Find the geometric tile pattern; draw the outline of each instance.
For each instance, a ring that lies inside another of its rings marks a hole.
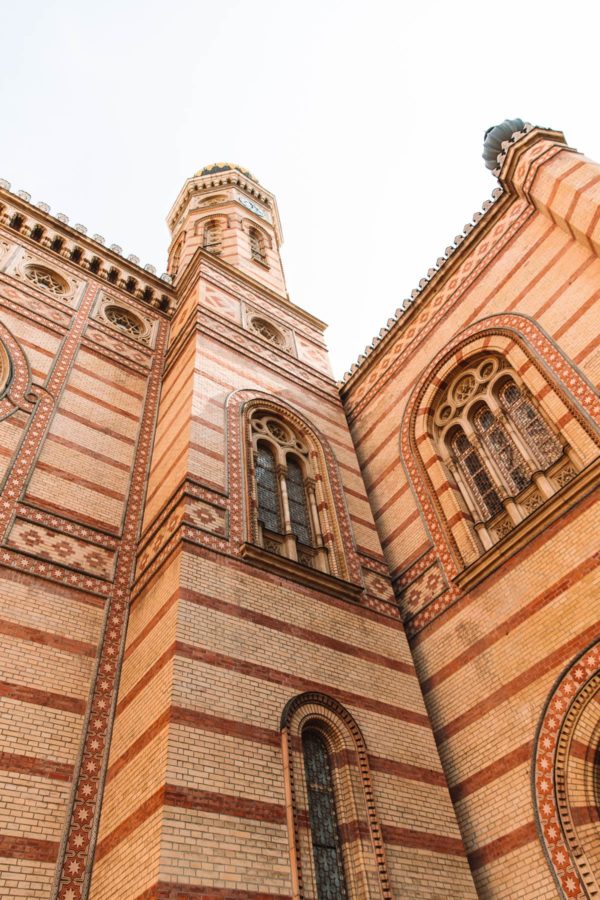
[[[27,553],[47,559],[59,564],[72,567],[107,580],[112,577],[115,559],[115,552],[21,519],[17,518],[8,536],[8,545]]]
[[[439,562],[435,563],[403,590],[399,597],[399,602],[405,617],[412,616],[449,587]]]
[[[185,519],[200,528],[211,533],[224,537],[226,536],[226,510],[195,499],[190,499],[186,504]]]
[[[395,599],[389,578],[385,578],[376,573],[369,570],[363,567],[362,571],[367,591],[375,597],[385,600],[390,603],[395,603]]]

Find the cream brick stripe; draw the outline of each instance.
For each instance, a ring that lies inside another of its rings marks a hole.
[[[465,728],[482,718],[502,703],[519,693],[522,689],[551,671],[559,665],[566,662],[584,647],[597,637],[600,630],[600,620],[525,670],[488,696],[435,731],[435,736],[438,744],[447,740]]]
[[[129,472],[131,467],[129,464],[120,461],[114,457],[110,457],[95,450],[85,445],[75,442],[56,434],[52,433],[47,436],[47,441],[58,445],[98,461],[110,467],[118,469],[125,472]]]
[[[165,727],[172,725],[228,736],[251,743],[274,747],[279,747],[281,743],[281,735],[279,731],[237,720],[216,716],[207,712],[176,706],[171,706],[158,716],[118,758],[111,762],[107,777],[108,782],[132,762]],[[372,770],[404,779],[446,788],[446,780],[442,771],[432,769],[379,756],[369,755],[368,760]]]
[[[63,417],[103,434],[115,440],[130,446],[135,446],[135,440],[106,426],[97,424],[88,417],[81,416],[63,407],[57,410],[57,418]]]
[[[181,600],[221,612],[233,617],[243,619],[264,627],[297,637],[302,639],[377,665],[397,671],[407,675],[416,676],[415,666],[396,659],[332,637],[326,634],[275,618],[246,607],[182,587],[180,591]]]
[[[512,571],[523,563],[538,551],[541,542],[547,542],[562,531],[565,527],[570,525],[599,500],[593,490],[588,496],[584,497],[573,507],[563,514],[561,518],[551,524],[525,546],[519,549],[518,553],[504,563],[502,569],[504,575]],[[474,602],[480,597],[481,589],[476,587],[460,597],[460,602],[450,606],[444,610],[444,615],[428,621],[419,632],[411,633],[411,628],[407,627],[410,643],[413,648],[433,637],[436,631],[447,623],[456,615]]]
[[[64,711],[81,715],[86,712],[86,701],[82,699],[68,695],[60,694],[19,684],[4,681],[0,681],[0,696],[11,700]]]
[[[38,460],[35,469],[54,476],[58,479],[83,487],[95,493],[101,494],[110,498],[121,502],[125,500],[125,494],[107,487],[97,482],[84,478],[80,475],[51,464]]]
[[[450,785],[450,793],[453,803],[457,803],[479,790],[483,789],[519,766],[530,762],[533,754],[533,742],[530,740],[517,747],[503,756],[495,760],[487,766],[474,773],[455,785]]]
[[[98,667],[94,679],[83,738],[79,772],[76,776],[72,805],[67,817],[68,824],[64,833],[53,897],[62,900],[79,900],[87,896],[97,830],[118,687],[118,680],[127,619],[128,601],[134,574],[135,555],[141,524],[143,501],[148,474],[153,435],[155,431],[167,326],[166,320],[161,320],[145,396],[128,499],[123,518],[123,536],[99,650]]]
[[[0,618],[0,633],[17,639],[53,648],[57,650],[75,655],[95,658],[97,649],[95,644],[71,638],[61,634],[47,631]]]
[[[422,682],[422,691],[427,694],[502,639],[509,636],[511,632],[565,592],[574,586],[581,580],[600,566],[600,551],[586,559],[569,571],[560,579],[552,584],[527,604],[472,644],[464,651]]]
[[[65,388],[65,395],[73,395],[79,397],[88,401],[95,406],[103,408],[110,412],[114,413],[137,424],[139,421],[139,415],[128,411],[122,407],[120,407],[103,400],[99,397],[75,386],[71,384]]]
[[[532,316],[536,321],[541,322],[544,314],[549,311],[557,300],[574,282],[578,280],[589,267],[595,263],[599,263],[596,255],[592,255],[582,263],[575,271],[571,272],[567,278],[544,302],[537,310],[533,312]],[[510,309],[512,310],[516,304],[511,304]],[[552,336],[556,341],[556,335]]]
[[[317,691],[333,696],[341,703],[371,711],[384,716],[427,728],[430,728],[428,715],[362,695],[359,695],[336,686],[329,685],[250,661],[230,656],[211,650],[179,641],[174,641],[174,654],[204,664],[210,665],[269,682],[292,687],[300,692]]]
[[[287,829],[286,805],[245,798],[240,796],[175,785],[167,783],[156,791],[98,843],[95,856],[97,862],[108,856],[145,821],[158,810],[165,807],[194,810],[225,817],[270,823]],[[391,824],[381,824],[384,840],[393,845],[429,850],[441,854],[465,856],[465,851],[461,839],[434,833],[399,827]]]
[[[115,381],[100,375],[96,371],[89,369],[80,363],[75,363],[72,370],[88,376],[97,382],[116,389],[121,393],[128,395],[141,402],[143,399],[143,394],[135,391],[128,387]]]
[[[474,871],[493,863],[502,857],[533,842],[538,840],[535,823],[531,821],[496,839],[468,853],[467,857],[470,867]]]

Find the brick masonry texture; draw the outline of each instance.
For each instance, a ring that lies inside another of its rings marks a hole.
[[[0,760],[0,896],[68,900],[317,898],[301,734],[306,727],[320,729],[329,749],[345,875],[350,898],[585,898],[600,879],[595,798],[600,704],[598,508],[600,228],[600,168],[568,148],[559,132],[528,128],[504,147],[499,178],[503,189],[410,306],[341,386],[331,376],[321,322],[290,303],[284,288],[275,197],[236,168],[187,180],[170,213],[169,285],[0,188]],[[516,372],[542,413],[569,447],[568,459],[535,475],[540,497],[500,538],[486,543],[434,437],[437,398],[459,371],[488,354]],[[250,421],[256,410],[281,420],[305,441],[315,556],[296,560],[287,543],[267,546],[257,520]],[[219,246],[205,247],[206,223],[217,226]],[[110,321],[109,305],[120,307],[130,326]],[[260,258],[251,252],[250,230],[259,234]],[[244,196],[263,207],[261,217],[239,201]]]

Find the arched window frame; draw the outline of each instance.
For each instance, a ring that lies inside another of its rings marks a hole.
[[[242,389],[232,393],[227,400],[228,466],[228,483],[235,486],[242,502],[231,506],[229,520],[230,538],[241,556],[259,566],[345,599],[358,600],[364,589],[361,561],[358,555],[342,482],[335,454],[327,439],[299,412],[272,395],[250,389]],[[309,449],[310,477],[314,472],[315,492],[324,547],[327,552],[328,573],[306,566],[298,566],[293,560],[265,551],[257,538],[255,484],[252,455],[253,449],[250,420],[255,409],[272,412],[301,433]]]
[[[328,552],[323,541],[323,530],[317,506],[315,470],[311,464],[310,449],[301,432],[282,416],[258,409],[249,418],[250,439],[252,450],[250,461],[255,510],[254,535],[258,545],[269,551],[329,573]],[[259,489],[257,479],[257,466],[259,447],[267,447],[274,461],[280,522],[280,531],[266,528],[261,520]],[[310,534],[310,539],[301,540],[293,513],[294,501],[290,497],[290,461],[294,462],[300,470],[304,492],[304,506],[306,518],[306,527]]]
[[[177,274],[179,269],[182,253],[186,238],[186,233],[185,231],[181,233],[176,242],[173,249],[169,269],[171,276],[175,277]]]
[[[211,218],[204,223],[203,232],[203,249],[215,255],[220,255],[222,248],[222,225],[219,219]]]
[[[402,457],[421,505],[422,513],[435,543],[435,548],[446,576],[464,589],[477,583],[512,548],[535,534],[564,510],[564,505],[587,492],[600,467],[600,430],[597,423],[600,419],[600,404],[592,386],[530,318],[516,314],[499,314],[477,322],[458,335],[422,372],[408,401],[400,431]],[[496,354],[506,361],[528,391],[539,411],[561,436],[565,446],[564,468],[555,477],[560,480],[561,490],[552,496],[516,527],[509,521],[507,540],[487,541],[474,522],[464,495],[453,475],[434,432],[432,419],[436,397],[441,386],[448,383],[456,367],[482,352]],[[413,627],[431,619],[432,611],[427,609],[415,615]],[[452,594],[437,603],[444,607],[451,601]]]
[[[251,259],[265,265],[267,261],[266,256],[266,244],[264,236],[262,232],[258,227],[251,225],[248,229],[248,237]]]
[[[281,720],[281,732],[286,798],[286,806],[292,866],[293,897],[297,900],[318,897],[309,810],[309,803],[302,736],[307,731],[317,732],[325,743],[330,761],[337,826],[350,840],[340,842],[348,898],[378,896],[386,900],[391,900],[392,892],[388,877],[382,833],[376,809],[366,744],[357,723],[345,707],[333,698],[319,692],[308,692],[292,698],[284,709]]]

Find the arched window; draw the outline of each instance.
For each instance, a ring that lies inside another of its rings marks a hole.
[[[251,227],[248,232],[249,238],[251,258],[260,262],[265,262],[264,241],[259,231],[255,228]]]
[[[357,723],[347,709],[333,698],[320,692],[308,692],[289,699],[281,718],[282,746],[285,773],[286,809],[292,860],[293,896],[327,900],[374,897],[390,900],[393,895],[387,872],[383,836],[377,814],[367,746]]]
[[[171,262],[169,269],[171,275],[174,276],[177,274],[180,264],[181,258],[186,236],[185,231],[179,238],[173,250]]]
[[[572,472],[573,468],[566,456],[568,449],[545,419],[515,371],[496,353],[463,360],[438,392],[433,408],[433,424],[439,456],[452,473],[484,548],[488,548],[508,533],[564,485],[564,471]]]
[[[302,434],[290,424],[271,413],[258,410],[251,417],[250,424],[253,452],[253,471],[255,490],[256,522],[256,538],[259,545],[269,551],[325,572],[329,571],[315,495],[315,481],[309,448]]]
[[[325,739],[319,731],[308,728],[302,733],[302,746],[304,758],[309,816],[317,894],[317,900],[344,900],[348,895],[344,870],[342,847],[336,811],[336,803],[329,755]]]
[[[203,241],[203,249],[214,254],[219,254],[221,250],[221,246],[222,242],[221,237],[221,225],[216,221],[210,221],[204,226]]]

